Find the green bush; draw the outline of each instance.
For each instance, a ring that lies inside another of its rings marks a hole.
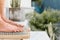
[[[58,10],[49,9],[47,10],[43,10],[45,11],[41,14],[37,14],[39,13],[34,12],[33,16],[30,21],[31,30],[33,25],[36,29],[40,30],[44,30],[43,31],[48,28],[46,27],[48,26],[45,26],[51,22],[52,23],[60,22],[60,11]]]

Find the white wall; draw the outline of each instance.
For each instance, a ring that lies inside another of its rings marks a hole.
[[[31,7],[31,0],[21,0],[21,2],[20,6],[23,7]],[[10,5],[9,5],[11,0],[6,0],[5,3],[5,7],[10,7]]]
[[[5,3],[4,14],[8,19],[9,17],[9,9],[7,9],[11,6],[9,5],[11,0],[5,0]]]
[[[21,0],[21,7],[29,7],[27,8],[31,7],[31,0]]]
[[[9,5],[11,0],[5,0],[5,7],[10,7],[10,5]]]
[[[21,20],[22,18],[25,19],[25,14],[28,13],[32,12],[33,10],[33,8],[31,6],[31,0],[21,0],[21,3],[20,8],[21,6],[20,14]],[[8,18],[9,18],[9,9],[8,9],[10,6],[10,1],[12,0],[6,0],[5,5],[5,13]]]

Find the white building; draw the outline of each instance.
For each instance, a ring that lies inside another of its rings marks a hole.
[[[20,6],[21,7],[26,7],[31,8],[31,0],[21,0],[20,3],[21,1]],[[6,0],[6,4],[5,7],[10,7],[10,1],[12,0]]]
[[[31,5],[31,0],[21,0],[20,3],[20,9],[21,7],[20,12],[20,19],[24,18],[23,19],[25,18],[25,14],[28,13],[35,11],[34,10],[34,9]],[[8,14],[9,12],[9,9],[8,8],[12,7],[10,5],[10,1],[12,0],[6,0],[6,4],[5,7],[7,10],[6,9],[7,15],[8,16],[10,15]],[[17,16],[18,16],[18,15],[17,14]],[[12,17],[12,16],[11,15],[11,17]],[[7,12],[7,11],[8,11],[8,12]]]

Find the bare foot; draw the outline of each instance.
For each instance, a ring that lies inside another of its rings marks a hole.
[[[23,31],[23,28],[21,27],[17,27],[13,25],[9,24],[5,22],[0,18],[0,32],[19,32]]]
[[[23,30],[23,26],[17,24],[12,21],[9,20],[5,18],[4,14],[4,10],[5,0],[0,0],[0,32],[14,32],[12,31],[17,32],[18,31],[19,32]],[[18,26],[20,27],[17,27]]]
[[[2,20],[12,25],[14,25],[18,27],[23,27],[23,25],[18,24],[13,21],[12,21],[8,19],[2,15]]]

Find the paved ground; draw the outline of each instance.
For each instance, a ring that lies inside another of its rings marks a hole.
[[[33,31],[35,32],[30,32],[30,40],[50,40],[46,32],[42,31]]]

